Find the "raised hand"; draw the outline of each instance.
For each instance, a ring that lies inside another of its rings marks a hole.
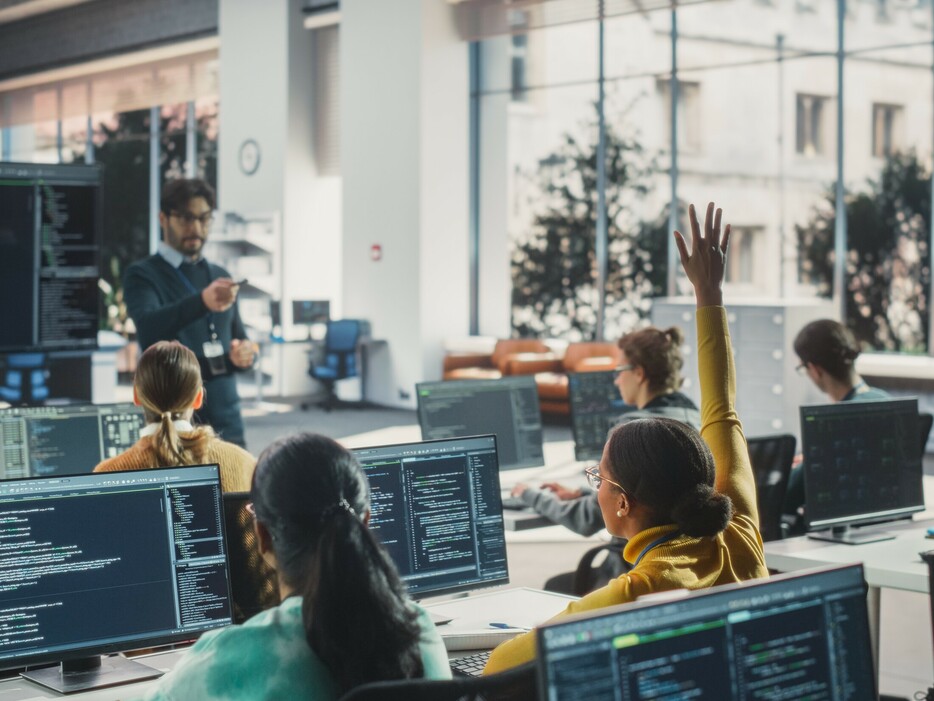
[[[684,236],[678,231],[673,232],[679,250],[682,266],[695,291],[698,307],[722,305],[722,286],[731,228],[727,223],[721,237],[721,225],[722,211],[711,202],[707,207],[703,236],[701,232],[694,205],[689,206],[689,214],[692,233],[691,254],[688,253]]]

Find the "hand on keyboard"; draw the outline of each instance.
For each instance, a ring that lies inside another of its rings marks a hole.
[[[505,509],[518,510],[522,510],[528,507],[525,502],[518,498],[514,497],[503,497],[502,502],[502,507]]]

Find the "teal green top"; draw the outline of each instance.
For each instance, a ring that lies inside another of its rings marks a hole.
[[[314,699],[318,701],[337,700],[339,695],[331,674],[306,642],[301,610],[302,598],[296,596],[289,598],[277,607],[258,614],[245,623],[206,633],[184,656],[176,666],[153,686],[145,697],[146,701],[231,700]],[[434,679],[450,678],[451,674],[446,651],[442,639],[425,611],[412,603],[419,612],[419,623],[423,631],[421,645],[424,677]]]

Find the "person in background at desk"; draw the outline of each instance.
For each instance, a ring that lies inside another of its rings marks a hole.
[[[256,459],[242,447],[220,440],[209,426],[194,426],[190,423],[195,410],[201,406],[204,396],[199,364],[193,352],[176,341],[160,341],[147,349],[140,358],[134,378],[134,403],[143,408],[146,425],[140,432],[140,439],[126,451],[99,464],[93,472],[137,470],[171,466],[219,464],[221,488],[226,492],[240,492],[249,490]]]
[[[407,598],[404,586],[391,560],[369,531],[370,506],[368,481],[353,454],[331,439],[306,432],[277,440],[259,456],[251,492],[259,554],[277,571],[281,605],[258,614],[245,623],[204,634],[171,672],[160,679],[146,700],[257,701],[295,699],[334,701],[358,685],[374,681],[410,678],[451,678],[445,645],[427,613]]]
[[[860,348],[853,334],[839,322],[828,319],[821,319],[809,323],[799,331],[793,343],[794,349],[801,362],[795,369],[801,374],[805,374],[833,403],[852,401],[872,401],[890,398],[889,394],[883,390],[869,386],[856,371],[855,362],[860,353]],[[790,474],[784,505],[785,514],[798,518],[805,504],[804,482],[802,464],[804,457],[800,454],[795,457],[794,468]],[[797,524],[791,529],[795,532],[803,532],[803,524]]]
[[[199,420],[212,426],[226,441],[245,447],[244,430],[234,372],[251,368],[258,349],[247,337],[236,303],[239,287],[226,270],[205,260],[202,251],[212,221],[215,198],[213,190],[203,180],[177,179],[166,184],[162,191],[159,220],[164,235],[155,254],[130,266],[124,276],[124,294],[129,315],[135,323],[140,347],[145,348],[160,340],[177,340],[194,351],[201,365],[206,395],[204,403],[197,415]]]
[[[700,412],[691,399],[678,390],[683,382],[680,373],[683,363],[681,348],[685,339],[682,330],[674,326],[664,331],[653,326],[623,335],[618,344],[622,352],[622,365],[618,368],[615,383],[624,402],[638,409],[620,417],[621,423],[641,418],[661,416],[681,421],[696,429],[700,430]],[[544,483],[540,489],[520,483],[512,490],[512,494],[541,515],[584,536],[592,535],[605,527],[595,491],[584,488],[572,489],[557,483]]]
[[[721,291],[730,234],[729,224],[721,236],[721,211],[708,206],[703,237],[693,205],[689,208],[693,244],[689,255],[681,233],[675,232],[682,265],[695,290],[702,425],[701,434],[680,421],[662,417],[640,419],[622,424],[611,431],[599,467],[587,469],[588,478],[596,491],[606,526],[611,534],[629,540],[623,555],[633,568],[593,593],[569,604],[559,617],[632,602],[642,595],[682,588],[699,589],[768,576],[758,522],[755,482],[740,421],[735,409],[735,374],[726,314]],[[531,631],[504,643],[492,652],[484,674],[522,665],[535,657],[535,633]]]

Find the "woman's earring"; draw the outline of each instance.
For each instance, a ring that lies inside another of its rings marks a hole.
[[[623,517],[623,513],[621,509],[616,512],[617,517],[621,518]]]

